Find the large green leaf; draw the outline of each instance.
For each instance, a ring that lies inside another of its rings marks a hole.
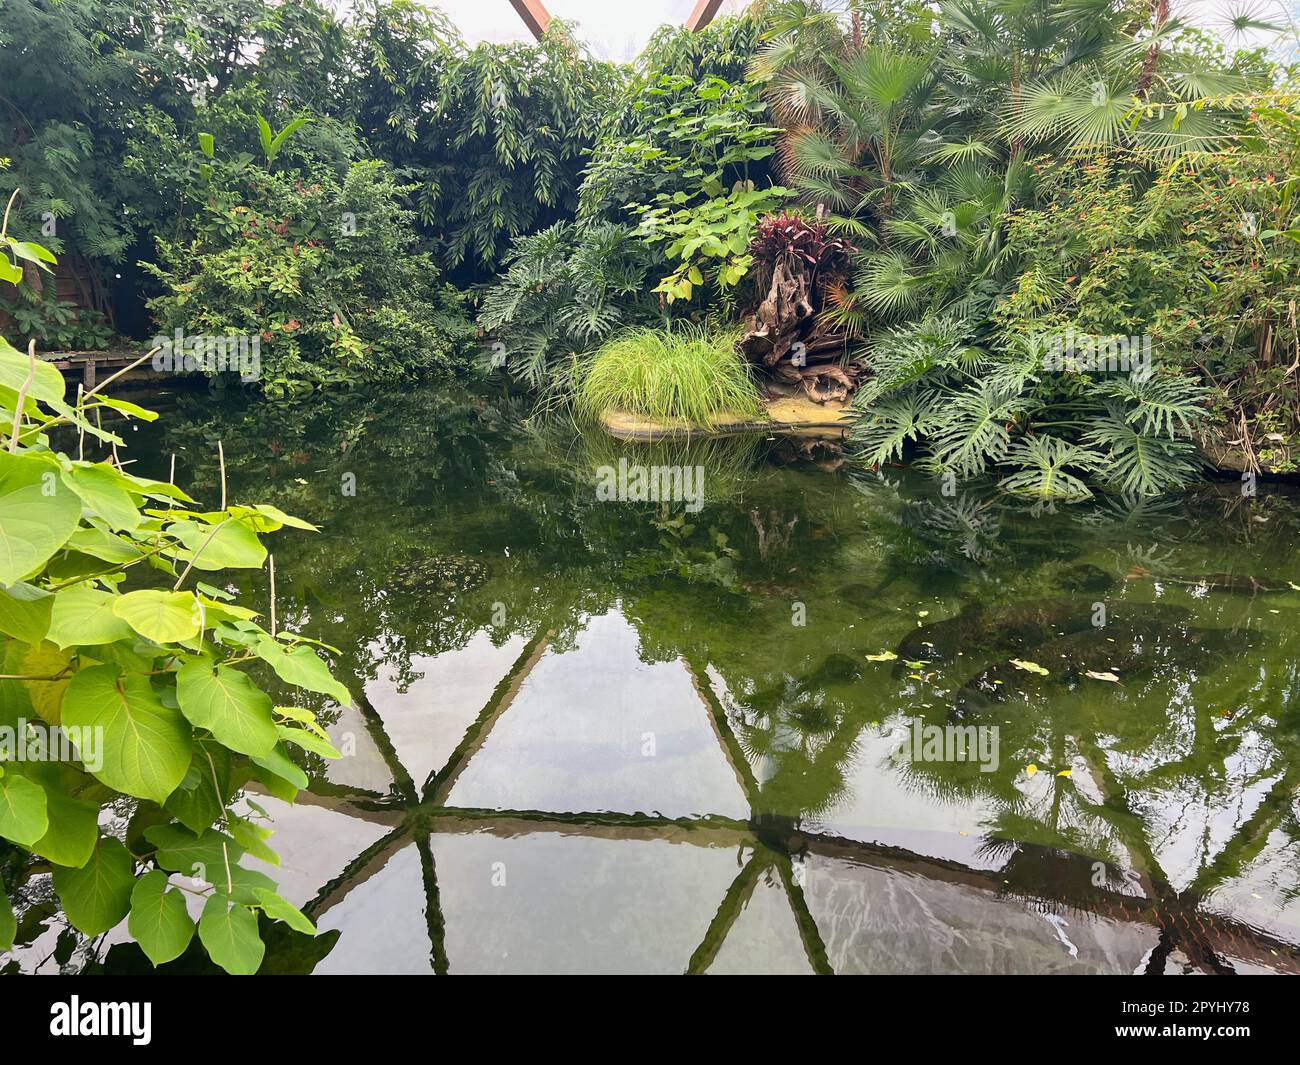
[[[253,649],[258,656],[270,664],[281,679],[300,688],[329,695],[344,705],[351,705],[351,695],[343,685],[332,677],[327,666],[310,647],[301,645],[290,648],[269,637],[263,637],[256,642]]]
[[[115,927],[128,913],[135,881],[132,857],[124,845],[113,836],[101,839],[87,863],[81,868],[57,867],[53,873],[53,882],[66,915],[73,925],[86,936],[95,937]]]
[[[44,836],[49,827],[45,791],[39,784],[13,772],[0,776],[0,836],[24,847],[29,847]]]
[[[146,675],[122,673],[114,666],[95,666],[76,673],[63,700],[62,724],[100,730],[103,766],[92,774],[114,789],[162,804],[183,779],[190,764],[192,740],[189,726],[180,711],[161,704]]]
[[[129,532],[137,528],[142,518],[128,489],[131,484],[122,474],[107,464],[77,463],[62,472],[63,480],[95,515],[104,519],[112,529]]]
[[[274,891],[259,889],[255,893],[260,905],[269,918],[285,921],[294,930],[315,936],[317,930],[315,926],[305,914]]]
[[[152,963],[157,966],[173,960],[183,953],[193,938],[196,924],[189,915],[182,891],[168,888],[168,875],[160,870],[153,870],[137,881],[131,894],[128,930]]]
[[[132,561],[142,556],[143,552],[129,541],[96,526],[79,528],[68,540],[68,547],[82,553],[116,565]]]
[[[97,803],[75,798],[46,784],[46,807],[49,824],[46,834],[30,847],[32,851],[58,866],[81,867],[89,860],[98,838],[98,818],[100,809]]]
[[[145,838],[158,848],[155,860],[163,868],[211,883],[225,879],[225,868],[234,865],[244,851],[229,836],[211,829],[198,834],[176,825],[154,825],[145,830]]]
[[[114,605],[119,597],[92,587],[85,582],[62,589],[55,594],[48,635],[50,641],[60,647],[104,645],[132,637],[132,627],[114,612]]]
[[[0,589],[0,631],[29,644],[39,644],[45,637],[50,625],[53,596],[48,592],[25,583],[19,583]]]
[[[213,738],[196,738],[190,769],[178,787],[167,799],[166,809],[192,832],[201,833],[221,816],[231,792],[231,753]]]
[[[208,899],[200,919],[198,929],[200,939],[212,960],[231,975],[253,975],[260,966],[265,950],[259,935],[256,914],[247,906],[231,902],[228,896],[218,893]]]
[[[38,358],[33,381],[27,393],[30,398],[49,403],[62,402],[65,392],[65,384],[62,373],[53,365]],[[16,349],[0,337],[0,386],[19,392],[31,369],[28,355]]]
[[[139,634],[157,643],[170,643],[191,639],[200,632],[200,608],[194,594],[151,589],[132,591],[118,598],[113,605],[113,612],[125,621]]]
[[[196,570],[210,571],[232,568],[259,568],[266,562],[267,550],[247,523],[239,520],[227,520],[223,524],[209,525],[187,519],[174,522],[166,530],[184,544],[186,550],[176,552],[176,558],[192,563]]]
[[[10,585],[34,573],[58,551],[76,528],[81,509],[78,497],[61,482],[57,466],[48,461],[24,454],[12,454],[0,449],[0,585]]]
[[[205,660],[195,660],[182,667],[177,674],[177,696],[181,711],[195,727],[208,729],[217,740],[230,749],[255,757],[266,757],[278,742],[278,735],[272,715],[272,701],[241,671],[225,666],[216,666]]]
[[[289,757],[283,744],[278,744],[267,756],[253,758],[254,764],[269,771],[292,785],[299,790],[305,790],[309,783],[306,773]]]

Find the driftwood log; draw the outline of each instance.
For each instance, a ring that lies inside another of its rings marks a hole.
[[[846,399],[855,386],[859,368],[844,362],[847,336],[828,326],[820,314],[832,289],[844,287],[849,245],[827,234],[824,224],[780,214],[764,220],[751,247],[756,266],[756,294],[762,298],[745,320],[746,332],[739,345],[747,358],[768,370],[775,381],[800,386],[816,402]]]

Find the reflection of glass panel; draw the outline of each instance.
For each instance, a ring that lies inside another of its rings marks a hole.
[[[865,731],[860,735],[852,759],[843,772],[848,785],[841,800],[819,819],[821,832],[857,840],[902,847],[916,853],[955,860],[973,868],[996,868],[1005,858],[981,853],[984,827],[996,818],[996,807],[974,796],[966,799],[940,797],[928,790],[924,781],[909,780],[910,766],[897,767],[891,760],[904,740],[905,728],[899,727],[891,734]]]
[[[701,941],[737,870],[735,850],[653,840],[581,837],[556,831],[501,838],[485,834],[436,834],[432,839],[445,931],[450,973],[681,973]]]
[[[291,805],[268,795],[257,794],[252,798],[274,818],[272,837],[268,844],[280,857],[281,865],[274,867],[250,856],[243,858],[241,864],[264,872],[277,882],[279,894],[299,907],[314,898],[323,887],[337,878],[354,858],[389,832],[390,828],[345,813],[299,802]]]
[[[768,869],[759,879],[707,972],[716,975],[800,975],[813,973],[802,943],[797,924],[783,885],[775,871]]]
[[[1093,917],[1068,910],[1061,914],[1044,913],[1021,899],[999,896],[995,877],[982,886],[962,871],[940,880],[941,868],[932,879],[888,869],[813,855],[809,857],[803,891],[827,950],[829,960],[836,973],[1130,974],[1138,970],[1159,936],[1152,925]]]
[[[319,930],[342,929],[342,935],[330,953],[315,969],[316,974],[386,974],[403,975],[432,973],[431,946],[426,918],[426,894],[418,848],[409,842],[371,877],[356,882],[342,899],[317,918]]]
[[[431,774],[444,766],[470,726],[486,706],[497,684],[506,676],[527,643],[521,636],[507,640],[499,647],[494,646],[488,632],[479,632],[462,648],[435,656],[412,658],[411,671],[422,676],[401,693],[389,673],[367,684],[366,695],[383,721],[385,732],[393,743],[399,761],[410,775],[419,790]]]
[[[745,820],[750,814],[732,768],[728,765],[708,710],[683,662],[645,663],[638,656],[638,633],[618,612],[591,620],[571,652],[546,654],[526,677],[512,703],[492,727],[481,750],[474,754],[451,790],[447,804],[454,807],[567,812],[614,811],[628,813],[655,813],[669,817],[721,815]]]
[[[326,728],[331,740],[346,757],[326,762],[326,777],[331,783],[382,794],[388,792],[392,783],[392,775],[358,708],[353,706],[341,709],[335,723]]]

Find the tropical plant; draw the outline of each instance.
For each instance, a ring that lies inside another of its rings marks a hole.
[[[538,44],[481,45],[470,50],[444,16],[410,0],[363,0],[348,25],[348,48],[343,91],[347,115],[375,155],[393,165],[401,181],[411,184],[416,217],[438,243],[440,261],[450,270],[463,266],[468,279],[495,272],[514,238],[542,230],[574,212],[583,168],[608,102],[619,93],[624,75],[615,65],[593,60],[559,19]]]
[[[972,324],[949,316],[894,328],[875,338],[866,360],[872,375],[853,400],[863,415],[850,434],[870,466],[899,460],[915,446],[924,467],[957,481],[998,472],[1004,491],[1045,500],[1078,500],[1092,496],[1088,481],[1128,495],[1153,495],[1184,485],[1199,469],[1194,441],[1206,418],[1207,391],[1192,378],[1168,367],[1137,365],[1116,373],[1090,366],[1079,369],[1057,366],[1047,356],[1060,335],[1028,334],[996,351],[978,345]]]
[[[202,948],[217,967],[239,975],[259,970],[271,921],[312,936],[313,923],[278,893],[274,879],[240,861],[247,856],[276,865],[266,811],[255,802],[238,802],[249,784],[290,802],[307,780],[288,753],[293,746],[328,757],[339,757],[309,708],[275,705],[247,670],[258,662],[288,684],[347,704],[351,699],[304,637],[277,630],[273,601],[268,628],[217,583],[224,570],[264,568],[269,558],[260,536],[288,527],[313,528],[271,506],[227,504],[204,510],[176,485],[133,475],[116,457],[125,441],[112,429],[116,418],[152,420],[154,414],[93,389],[68,403],[60,371],[0,339],[0,413],[6,445],[0,452],[0,657],[0,723],[6,735],[0,777],[0,951],[13,947],[17,930],[13,900],[22,908],[39,873],[48,872],[68,924],[89,940],[125,923],[130,936],[155,966]],[[0,279],[18,284],[21,261],[51,264],[48,250],[7,238],[8,211],[0,230],[5,249]],[[81,450],[88,435],[113,447],[113,459],[91,463],[55,446],[55,432]]]
[[[579,215],[583,220],[602,217],[622,221],[638,219],[648,203],[683,205],[692,199],[719,196],[736,184],[767,185],[766,161],[773,153],[779,128],[766,123],[767,110],[757,85],[747,82],[729,82],[719,77],[661,73],[657,77],[649,74],[632,83],[607,117],[585,173],[581,193]]]
[[[608,222],[581,226],[562,222],[537,234],[517,239],[505,270],[497,282],[484,293],[478,323],[489,335],[500,366],[536,389],[563,377],[574,355],[593,350],[620,327],[658,317],[657,309],[646,291],[646,279],[653,257],[644,243],[626,228]]]
[[[646,210],[638,234],[651,244],[666,243],[665,256],[676,268],[652,290],[663,294],[667,301],[690,300],[697,289],[709,284],[724,296],[747,276],[755,262],[748,248],[760,219],[778,209],[790,192],[783,187],[755,188],[749,183],[736,186],[730,193],[687,206],[675,206],[675,196]]]

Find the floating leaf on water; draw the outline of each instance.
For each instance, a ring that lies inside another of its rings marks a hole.
[[[877,654],[869,654],[865,656],[868,661],[880,662],[893,661],[899,657],[893,652],[888,650]]]
[[[1089,670],[1085,672],[1085,676],[1095,680],[1106,681],[1114,683],[1120,683],[1120,678],[1112,672],[1106,671],[1095,671]]]
[[[1066,769],[1058,772],[1057,775],[1059,777],[1071,778],[1073,773],[1072,769]]]
[[[1012,659],[1010,663],[1018,669],[1043,676],[1049,675],[1049,671],[1036,663],[1031,661],[1016,659]]]
[[[1032,763],[1027,765],[1025,769],[1026,775],[1030,777],[1034,776],[1038,771],[1037,765]]]

